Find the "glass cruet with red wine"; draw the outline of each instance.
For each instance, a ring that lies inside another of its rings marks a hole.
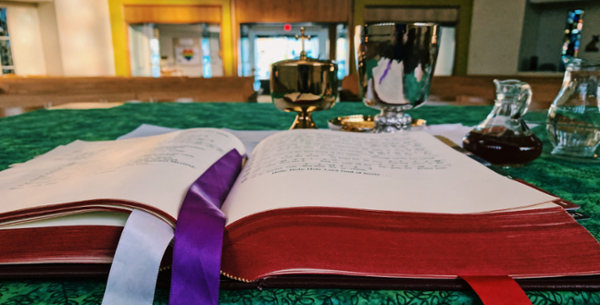
[[[532,93],[531,88],[527,83],[516,80],[493,80],[496,87],[496,98],[494,107],[486,119],[467,134],[463,140],[463,148],[495,165],[503,167],[518,167],[532,161],[542,154],[542,143],[529,128],[523,120],[523,116],[526,112],[531,100]]]

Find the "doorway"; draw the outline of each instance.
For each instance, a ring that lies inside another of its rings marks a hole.
[[[223,64],[220,54],[220,25],[203,23],[191,24],[168,24],[140,23],[138,24],[129,24],[129,40],[131,75],[136,76],[156,77],[167,76],[210,77],[223,75]]]
[[[298,58],[301,51],[302,41],[295,39],[296,35],[300,35],[300,27],[305,27],[305,34],[312,38],[305,41],[305,49],[307,56],[314,59],[329,60],[335,60],[338,66],[338,78],[341,79],[348,74],[348,62],[349,54],[347,25],[340,23],[249,23],[240,25],[240,37],[238,64],[238,75],[243,76],[255,76],[255,90],[260,91],[264,94],[269,94],[270,65],[278,61]]]

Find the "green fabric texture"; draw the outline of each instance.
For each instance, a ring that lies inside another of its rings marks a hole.
[[[92,110],[41,110],[0,119],[0,171],[12,164],[24,162],[53,148],[77,140],[113,140],[144,123],[177,128],[212,127],[245,130],[283,130],[290,127],[295,114],[280,112],[270,104],[224,103],[146,103],[142,104],[127,104],[112,109]],[[476,295],[471,291],[360,290],[317,289],[245,289],[241,290],[222,290],[220,296],[221,304],[445,304],[481,304]],[[544,150],[542,156],[524,167],[507,169],[507,173],[580,205],[582,212],[591,215],[592,219],[580,222],[596,239],[600,239],[600,164],[572,162],[555,158],[550,155],[552,148],[542,124],[533,129],[543,142]],[[0,280],[0,304],[68,304],[77,305],[100,304],[106,284],[100,281],[68,281]],[[430,124],[462,123],[469,126],[477,124],[485,118],[492,108],[487,106],[423,106],[411,111],[412,118],[423,118]],[[526,291],[533,304],[600,304],[600,292],[580,291]],[[330,110],[318,112],[313,115],[317,125],[321,128],[327,128],[327,120],[339,116],[354,114],[376,114],[375,110],[368,108],[360,103],[340,103]],[[168,290],[158,289],[153,304],[168,304]],[[542,122],[546,116],[542,113],[530,113],[525,117],[532,122]]]

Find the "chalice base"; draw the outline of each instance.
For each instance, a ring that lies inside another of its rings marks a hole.
[[[375,133],[392,133],[396,132],[407,131],[411,129],[412,120],[411,116],[403,111],[392,111],[383,109],[379,115],[375,116],[375,127],[373,131]]]

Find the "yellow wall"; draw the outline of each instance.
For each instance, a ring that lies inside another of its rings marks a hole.
[[[130,71],[126,24],[124,20],[123,5],[218,5],[222,6],[221,15],[221,35],[224,72],[225,76],[232,76],[237,75],[237,58],[236,54],[237,30],[233,28],[233,17],[232,0],[109,0],[110,19],[112,31],[116,74],[122,76],[130,76]],[[355,25],[362,24],[364,8],[368,6],[441,7],[455,7],[459,9],[460,20],[456,30],[457,35],[456,48],[455,68],[454,75],[467,75],[467,66],[469,54],[469,40],[471,28],[471,20],[473,0],[354,0],[353,14],[351,23]],[[354,61],[351,53],[351,64]]]
[[[234,37],[232,29],[232,12],[230,0],[108,0],[109,4],[110,24],[111,24],[115,63],[116,76],[130,76],[129,54],[127,36],[127,25],[124,19],[123,9],[124,5],[167,5],[171,6],[184,5],[217,5],[221,7],[221,45],[224,74],[226,76],[234,76],[234,64],[236,60],[234,47]]]

